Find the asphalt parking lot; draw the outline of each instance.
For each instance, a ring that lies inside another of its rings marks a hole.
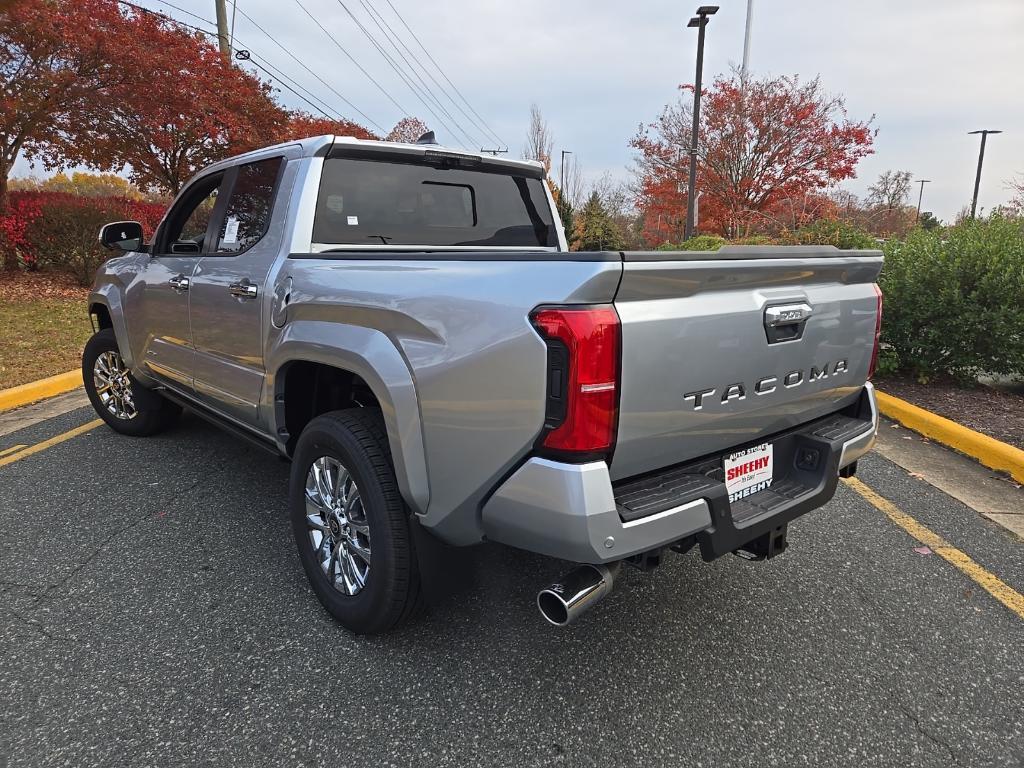
[[[789,552],[767,563],[750,563],[730,556],[706,565],[695,552],[671,556],[651,575],[626,570],[620,588],[576,625],[559,631],[542,622],[534,606],[535,591],[560,573],[564,564],[488,544],[473,551],[474,576],[463,590],[400,633],[364,639],[347,634],[318,606],[298,564],[285,512],[287,465],[189,416],[164,436],[134,441],[99,427],[52,445],[44,442],[96,418],[82,407],[0,436],[0,450],[45,443],[41,450],[0,467],[0,763],[12,766],[167,765],[500,766],[950,766],[1024,766],[1024,619],[960,569],[920,544],[850,486],[842,485],[834,501],[791,526]],[[1024,592],[1024,541],[877,454],[861,461],[861,481],[1017,593]]]

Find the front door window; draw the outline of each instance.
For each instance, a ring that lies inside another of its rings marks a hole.
[[[198,254],[206,251],[204,246],[223,178],[223,174],[216,174],[195,183],[169,214],[165,230],[161,235],[159,246],[162,253],[185,254]]]

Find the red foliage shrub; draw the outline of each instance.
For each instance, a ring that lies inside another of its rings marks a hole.
[[[16,192],[10,194],[5,207],[0,215],[0,261],[9,263],[6,257],[10,253],[14,262],[31,269],[35,267],[35,258],[31,251],[27,236],[30,227],[41,214],[43,193],[35,192]]]
[[[112,254],[97,243],[100,226],[111,221],[134,220],[142,224],[147,239],[151,238],[165,209],[163,204],[112,197],[86,197],[67,193],[26,191],[10,193],[4,214],[0,216],[0,252],[16,255],[18,263],[29,269],[45,268],[70,273],[83,285],[89,284],[97,267]]]

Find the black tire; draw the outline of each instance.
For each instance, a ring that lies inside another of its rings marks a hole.
[[[119,417],[108,408],[97,389],[94,374],[94,367],[99,357],[105,353],[120,353],[113,329],[107,328],[95,333],[87,343],[83,352],[82,367],[84,387],[93,406],[100,417],[115,431],[130,436],[147,436],[155,434],[169,427],[181,415],[181,408],[154,391],[142,386],[129,373],[131,399],[136,412],[131,418]]]
[[[378,634],[397,628],[420,612],[423,602],[418,565],[410,527],[410,512],[399,492],[381,412],[373,408],[355,408],[327,413],[312,420],[299,436],[293,458],[290,482],[290,507],[293,531],[301,562],[314,592],[326,610],[343,626],[356,634]],[[307,521],[306,480],[313,463],[322,456],[337,460],[348,470],[359,489],[366,521],[369,525],[370,563],[364,586],[353,596],[335,588],[317,557]]]

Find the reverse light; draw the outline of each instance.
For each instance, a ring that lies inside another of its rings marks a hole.
[[[882,320],[883,302],[883,295],[877,282],[873,287],[876,294],[877,307],[873,349],[869,366],[868,375],[868,379],[872,378],[876,370],[880,344],[880,336]]]
[[[540,442],[543,448],[567,458],[586,459],[607,456],[616,441],[620,348],[620,323],[616,310],[610,305],[596,307],[539,309],[533,314],[531,320],[548,345],[548,398],[545,424],[547,431]]]

